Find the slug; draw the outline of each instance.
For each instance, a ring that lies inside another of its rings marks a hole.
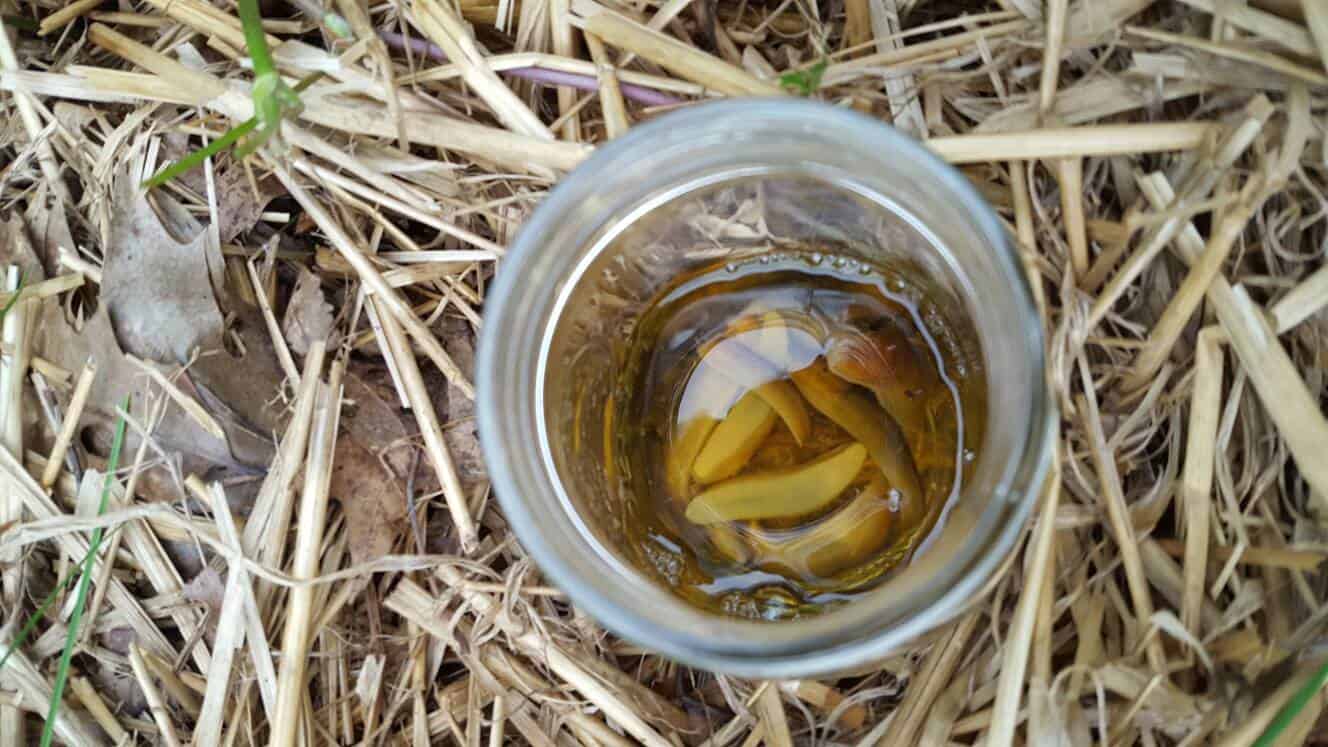
[[[861,469],[867,457],[867,449],[857,443],[851,443],[827,453],[810,462],[790,468],[740,476],[710,486],[689,503],[685,515],[688,520],[698,525],[709,525],[722,522],[777,518],[815,512],[830,504],[847,488]]]
[[[886,545],[895,515],[890,509],[888,497],[888,484],[878,472],[848,504],[827,516],[795,530],[772,530],[755,527],[742,529],[744,538],[754,551],[754,565],[773,571],[787,571],[801,576],[810,575],[822,578],[829,578],[867,562]]]
[[[838,425],[865,447],[886,479],[900,495],[901,519],[909,524],[920,521],[925,509],[919,477],[906,440],[898,424],[873,401],[850,384],[830,373],[823,358],[790,376],[808,403]]]
[[[836,332],[827,342],[826,359],[830,372],[844,380],[870,390],[882,408],[908,433],[918,433],[924,429],[926,396],[931,378],[925,362],[903,335],[892,325],[886,324],[868,332],[852,329]]]

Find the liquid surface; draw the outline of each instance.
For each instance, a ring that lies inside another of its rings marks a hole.
[[[627,497],[627,546],[635,562],[679,594],[700,607],[746,617],[776,619],[813,614],[867,590],[907,558],[929,532],[947,501],[959,491],[966,460],[964,424],[955,375],[912,301],[901,291],[907,281],[854,261],[818,253],[786,253],[711,267],[679,280],[659,294],[634,328],[612,403],[608,470]]]

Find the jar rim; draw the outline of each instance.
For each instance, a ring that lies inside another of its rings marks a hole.
[[[1056,410],[1044,378],[1029,382],[1033,392],[1022,446],[1003,483],[1008,495],[993,495],[977,527],[991,535],[947,566],[950,585],[910,616],[889,624],[872,624],[884,600],[873,601],[871,594],[814,618],[764,623],[721,616],[691,607],[660,587],[655,590],[669,600],[646,599],[596,577],[603,569],[583,555],[592,549],[569,547],[557,517],[539,516],[534,501],[572,508],[557,495],[563,486],[529,433],[522,444],[522,427],[544,420],[542,409],[530,401],[530,385],[542,389],[543,381],[520,356],[521,326],[544,323],[523,294],[529,273],[514,268],[538,266],[548,271],[535,276],[560,285],[559,296],[576,284],[574,265],[584,265],[585,257],[558,258],[551,238],[570,214],[586,209],[586,200],[611,190],[615,170],[640,149],[650,149],[738,121],[759,122],[762,128],[832,131],[848,150],[883,154],[920,163],[938,188],[954,196],[971,216],[982,242],[996,252],[1026,324],[1022,338],[1038,372],[1045,371],[1042,324],[1010,236],[992,210],[965,177],[909,136],[858,113],[804,100],[741,99],[704,104],[662,116],[602,146],[544,199],[511,246],[486,301],[486,318],[477,353],[478,423],[484,454],[496,496],[516,536],[547,577],[604,626],[620,636],[689,665],[754,677],[802,677],[842,670],[882,656],[964,610],[1014,548],[1049,466]],[[533,358],[545,349],[542,344],[524,353]]]

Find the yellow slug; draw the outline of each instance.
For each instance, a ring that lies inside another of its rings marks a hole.
[[[805,464],[790,468],[740,476],[711,486],[691,501],[684,516],[695,524],[708,525],[726,521],[776,518],[811,513],[826,507],[849,486],[867,459],[867,449],[856,442],[841,447]]]

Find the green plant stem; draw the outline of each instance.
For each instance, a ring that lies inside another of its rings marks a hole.
[[[21,271],[13,294],[5,305],[0,310],[0,322],[2,322],[6,316],[20,299],[24,288],[26,271]]]
[[[266,43],[266,35],[262,27],[262,20],[258,5],[258,0],[239,0],[239,14],[249,55],[253,65],[253,71],[256,77],[264,74],[275,73],[276,69]]]
[[[1318,671],[1291,699],[1281,710],[1252,747],[1271,747],[1316,694],[1328,683],[1328,663],[1325,663]]]
[[[162,168],[141,185],[145,188],[155,188],[187,172],[200,165],[208,158],[235,144],[239,140],[257,127],[258,121],[255,116],[228,130],[202,148],[194,151],[177,161]],[[297,93],[302,92],[322,77],[323,73],[317,72],[309,75],[300,80],[293,89]]]
[[[89,553],[83,564],[74,608],[69,621],[66,640],[56,674],[47,718],[44,725],[40,743],[42,747],[50,747],[54,734],[54,727],[67,680],[91,581],[93,563],[102,540],[103,530],[99,527],[93,530],[89,546]],[[118,421],[107,465],[98,512],[98,517],[106,511],[115,473],[118,469],[126,428],[126,418],[121,414]],[[127,397],[123,405],[126,410],[130,404]]]
[[[187,172],[200,165],[208,158],[231,146],[242,137],[256,128],[258,119],[251,118],[228,130],[202,148],[194,151],[178,161],[164,167],[142,184],[146,188],[152,188],[163,184]]]
[[[244,158],[268,142],[277,132],[283,118],[298,113],[300,109],[299,93],[322,75],[318,73],[307,76],[293,89],[287,87],[277,70],[268,48],[257,0],[239,0],[239,12],[246,45],[253,67],[255,79],[251,94],[255,116],[226,132],[214,142],[159,171],[142,184],[147,188],[157,186],[199,165],[207,158],[234,144],[236,157]]]
[[[11,655],[25,644],[32,631],[41,620],[48,617],[47,612],[54,603],[60,593],[66,589],[82,575],[78,572],[91,555],[90,550],[73,570],[53,588],[49,591],[36,610],[28,617],[23,626],[8,645],[3,656],[0,656],[0,672],[4,668]]]

